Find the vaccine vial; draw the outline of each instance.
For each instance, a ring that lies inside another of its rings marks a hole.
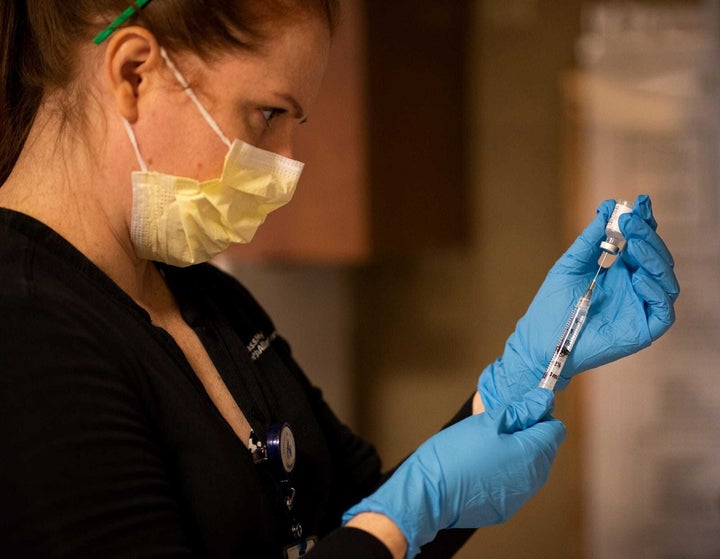
[[[619,226],[619,217],[624,214],[632,212],[632,207],[631,203],[625,200],[618,200],[607,224],[605,230],[606,239],[599,244],[602,250],[613,256],[617,255],[624,246],[625,240]]]

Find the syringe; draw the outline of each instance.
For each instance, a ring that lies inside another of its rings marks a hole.
[[[566,361],[572,350],[576,342],[585,322],[591,302],[591,296],[597,282],[598,275],[603,268],[604,258],[600,262],[599,268],[589,286],[577,302],[564,328],[549,364],[539,383],[539,387],[544,388],[549,390],[553,390]]]
[[[563,330],[552,357],[539,383],[539,387],[553,390],[560,375],[567,359],[573,348],[584,325],[590,307],[592,294],[601,271],[612,265],[613,260],[606,265],[608,255],[617,256],[622,250],[625,244],[625,239],[619,225],[619,218],[623,214],[632,212],[632,204],[624,200],[618,200],[605,228],[606,240],[600,243],[600,248],[604,251],[598,261],[599,267],[589,286],[577,302]]]

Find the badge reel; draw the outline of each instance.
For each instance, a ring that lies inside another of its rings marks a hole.
[[[284,548],[284,558],[289,559],[297,559],[303,556],[317,544],[317,538],[313,536],[306,538],[302,538],[303,528],[292,512],[294,498],[296,491],[290,479],[290,474],[294,468],[296,457],[296,445],[292,430],[288,423],[272,424],[268,429],[266,446],[256,439],[254,432],[251,432],[250,448],[255,463],[267,462],[273,472],[278,478],[284,497],[284,502],[287,509],[289,522],[289,532],[294,541]]]

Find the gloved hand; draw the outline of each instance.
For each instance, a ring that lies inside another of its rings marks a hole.
[[[343,523],[362,512],[372,512],[384,514],[396,523],[408,542],[407,558],[415,557],[422,545],[433,539],[439,530],[447,528],[475,528],[503,522],[512,516],[526,500],[533,496],[545,482],[558,447],[565,437],[565,428],[561,422],[550,417],[553,403],[553,392],[537,388],[525,394],[525,399],[505,407],[469,417],[433,436],[416,450],[375,493],[364,499],[345,513]]]
[[[636,199],[632,213],[620,215],[619,226],[627,241],[625,248],[610,268],[601,273],[591,300],[591,306],[581,334],[565,364],[555,389],[564,389],[574,374],[608,363],[643,349],[661,336],[675,321],[673,305],[679,293],[679,286],[673,271],[674,262],[670,253],[656,231],[657,223],[653,217],[649,196],[641,195]],[[593,278],[598,267],[597,261],[602,252],[598,244],[605,238],[604,229],[614,207],[614,201],[608,199],[599,206],[596,217],[552,268],[526,313],[517,324],[515,331],[507,341],[502,357],[485,369],[479,378],[478,389],[487,410],[515,400],[538,383],[546,368],[572,309]]]

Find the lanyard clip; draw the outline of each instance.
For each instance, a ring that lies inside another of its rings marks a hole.
[[[286,479],[288,475],[294,469],[296,457],[296,446],[293,433],[288,423],[271,424],[267,432],[267,440],[264,445],[251,430],[248,446],[255,464],[267,462],[276,473]]]

